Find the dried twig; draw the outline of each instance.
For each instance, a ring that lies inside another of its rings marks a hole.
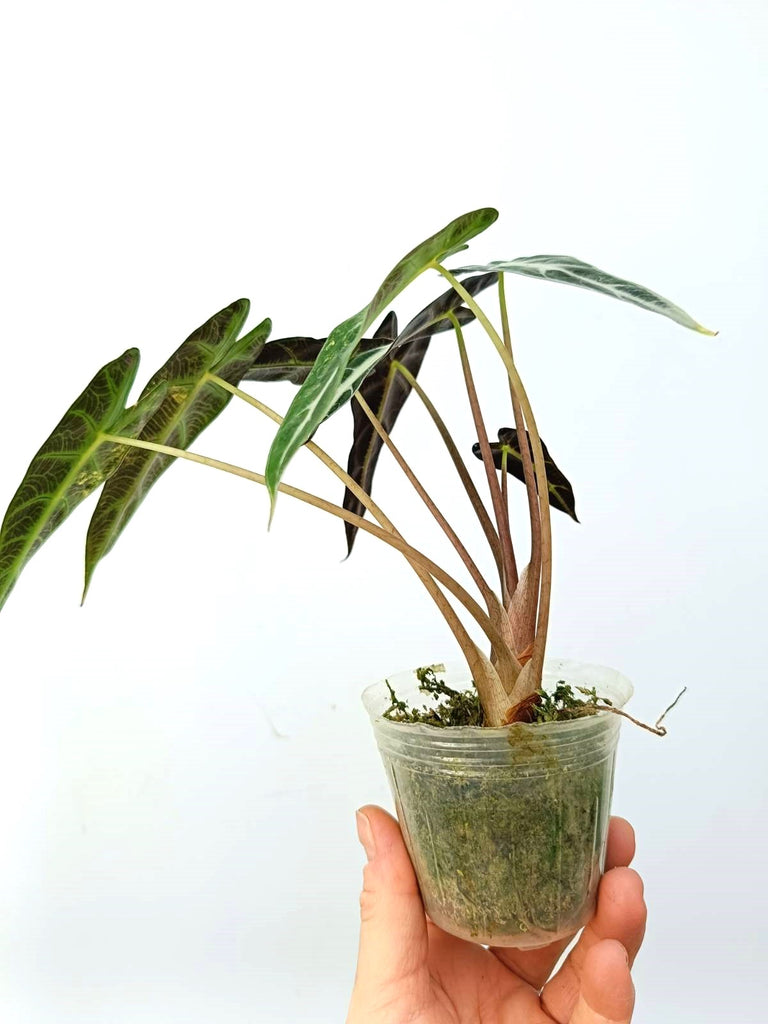
[[[611,712],[629,720],[634,724],[661,737],[667,736],[667,729],[661,725],[662,722],[666,716],[676,705],[682,696],[686,691],[688,687],[684,687],[673,701],[660,716],[657,720],[654,727],[635,718],[624,711],[609,705],[605,705],[593,704],[585,705],[585,709],[580,713],[583,715],[590,715],[602,711]]]

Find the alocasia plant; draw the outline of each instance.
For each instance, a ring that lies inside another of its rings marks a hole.
[[[461,216],[409,252],[385,278],[369,302],[322,338],[307,336],[268,340],[272,323],[267,319],[242,334],[250,305],[245,298],[232,303],[191,334],[150,379],[134,404],[127,404],[140,356],[133,348],[102,368],[66,413],[35,456],[6,513],[0,532],[0,607],[4,603],[29,558],[87,495],[102,486],[86,539],[86,590],[101,558],[108,553],[152,486],[177,457],[239,475],[267,487],[273,508],[281,491],[343,519],[349,553],[361,528],[404,555],[450,625],[470,667],[488,726],[513,721],[524,713],[540,684],[548,625],[552,555],[549,517],[552,506],[576,519],[574,491],[542,441],[510,347],[504,275],[518,274],[589,289],[653,311],[701,333],[711,334],[677,306],[653,292],[570,257],[543,255],[449,270],[443,263],[496,220],[496,210],[485,208]],[[390,436],[405,402],[414,391],[427,408],[492,550],[499,585],[492,587],[429,494],[424,489]],[[388,448],[460,555],[481,601],[424,553],[409,544],[371,496],[376,465],[383,448]],[[454,333],[477,439],[460,446],[483,461],[490,499],[489,512],[444,421],[416,378],[435,334]],[[262,474],[188,451],[191,444],[236,396],[279,424]],[[509,382],[512,425],[497,429],[497,441],[489,438],[462,328],[476,320],[497,351]],[[283,483],[286,467],[302,445],[316,454],[345,487],[341,506]],[[390,303],[424,271],[438,272],[449,286],[401,331]],[[314,442],[314,434],[327,418],[349,403],[353,414],[353,438],[346,471]],[[509,474],[526,484],[530,521],[530,557],[520,570],[509,526],[507,484]],[[289,380],[300,387],[284,418],[242,388],[244,382],[266,383]],[[493,286],[499,291],[500,323],[498,330],[478,303],[477,295]],[[488,654],[472,640],[450,597],[478,624],[488,641]]]

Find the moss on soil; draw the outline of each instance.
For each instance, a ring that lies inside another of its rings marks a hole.
[[[442,728],[460,726],[483,726],[485,722],[483,710],[476,689],[457,691],[438,678],[434,668],[430,666],[416,670],[420,691],[433,698],[436,703],[418,708],[410,708],[406,701],[400,700],[390,684],[386,682],[391,702],[383,717],[392,721],[426,724]],[[571,720],[589,714],[593,714],[612,704],[609,699],[597,696],[595,688],[576,687],[582,697],[577,697],[571,686],[560,680],[551,694],[543,689],[536,690],[536,700],[528,709],[529,720],[533,723]]]

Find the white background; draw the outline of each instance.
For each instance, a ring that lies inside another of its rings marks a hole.
[[[19,5],[6,16],[0,71],[3,98],[2,279],[3,395],[0,405],[0,506],[8,503],[35,449],[98,367],[134,344],[143,350],[140,385],[195,326],[241,294],[253,299],[253,321],[271,315],[277,336],[324,332],[366,303],[393,262],[460,212],[493,204],[502,217],[469,251],[474,260],[566,252],[661,291],[721,334],[713,340],[602,297],[514,277],[508,284],[517,354],[545,441],[575,487],[582,526],[555,514],[555,583],[550,651],[614,666],[635,681],[634,713],[651,720],[687,684],[664,741],[630,727],[623,732],[614,808],[635,822],[651,917],[636,975],[640,1024],[765,1020],[765,630],[766,124],[766,7],[746,0],[499,3],[341,3],[72,3]],[[265,493],[244,482],[180,464],[161,481],[96,577],[85,608],[78,608],[89,501],[30,564],[0,618],[0,1015],[5,1024],[230,1024],[342,1021],[354,967],[361,854],[354,835],[354,807],[390,798],[357,693],[366,681],[458,653],[435,611],[404,567],[365,536],[345,564],[342,525],[282,498],[269,536]],[[412,402],[395,435],[462,528],[476,536],[428,426]],[[197,443],[197,450],[261,469],[272,429],[235,404]],[[422,375],[467,451],[474,437],[459,397],[455,349],[446,336],[434,342]],[[375,493],[411,537],[446,553],[385,457]],[[493,426],[508,425],[498,368],[480,335],[470,335]],[[317,437],[344,461],[350,414],[344,410]],[[341,497],[302,453],[287,478]],[[435,277],[398,302],[402,323],[442,287]],[[284,409],[294,390],[273,384],[258,393]]]

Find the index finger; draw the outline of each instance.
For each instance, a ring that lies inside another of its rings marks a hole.
[[[506,966],[535,989],[540,990],[549,977],[563,952],[572,940],[573,935],[538,949],[524,950],[502,947],[490,947],[490,951]],[[605,871],[618,866],[628,867],[635,855],[635,837],[633,827],[623,818],[614,816],[610,819],[606,850]]]

